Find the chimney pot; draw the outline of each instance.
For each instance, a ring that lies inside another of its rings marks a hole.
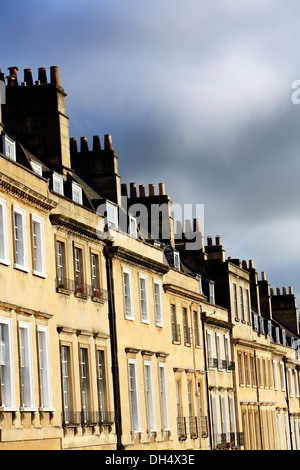
[[[130,183],[130,196],[131,198],[135,198],[137,197],[136,184],[137,183],[132,182],[134,183]]]
[[[50,69],[50,82],[59,86],[60,86],[60,81],[59,77],[58,66],[51,66]]]
[[[212,238],[213,237],[209,236],[207,238],[207,244],[208,246],[212,246]]]
[[[77,142],[76,138],[70,138],[70,151],[71,155],[77,154],[78,151],[77,146]]]
[[[280,292],[280,288],[277,287],[276,290],[276,294],[278,295],[282,294]]]
[[[10,77],[15,77],[13,86],[17,86],[18,84],[17,71],[18,73],[18,67],[14,66],[15,67],[8,67],[8,69],[10,73]]]
[[[270,296],[274,296],[274,289],[272,288],[270,288]]]
[[[145,185],[139,185],[139,191],[140,197],[146,197]]]
[[[181,221],[176,221],[176,233],[181,234],[182,234],[183,230],[182,223]]]
[[[262,272],[261,275],[262,280],[265,281],[266,279],[266,277],[265,272]]]
[[[126,196],[128,195],[127,192],[127,185],[126,183],[122,183],[121,186],[121,194],[122,196]]]
[[[149,184],[149,196],[155,196],[155,188],[154,184]]]
[[[249,260],[249,269],[254,269],[254,265],[253,260]]]
[[[190,220],[186,220],[185,223],[185,232],[188,233],[192,232],[192,227],[191,222]]]
[[[289,294],[291,294],[292,296],[293,292],[293,287],[291,286],[289,286]]]
[[[282,294],[285,295],[286,295],[287,291],[286,292],[286,287],[282,287]]]
[[[242,262],[242,268],[246,270],[247,270],[247,262],[248,261],[244,260]]]
[[[113,150],[113,146],[111,136],[110,134],[106,134],[105,136],[105,140],[104,145],[105,150]]]
[[[215,238],[216,242],[216,245],[219,245],[217,246],[221,245],[221,240],[219,235],[218,234]]]
[[[159,183],[159,195],[165,195],[165,188],[164,183]]]
[[[93,135],[93,150],[95,153],[99,153],[101,150],[101,146],[100,137],[99,135],[95,135],[94,137]]]
[[[26,68],[28,69],[24,69],[24,82],[26,82],[28,86],[32,86],[33,84],[32,72],[30,68]]]
[[[84,153],[89,151],[88,142],[87,143],[87,139],[84,135],[84,137],[81,137],[81,152]]]
[[[193,231],[196,232],[201,232],[201,228],[199,219],[198,218],[194,218],[193,221]]]
[[[41,84],[45,84],[47,83],[47,79],[46,68],[42,67],[41,66],[38,70],[38,78]]]

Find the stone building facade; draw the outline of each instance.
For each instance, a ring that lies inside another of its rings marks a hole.
[[[8,77],[0,76],[7,98],[0,108],[0,273],[2,285],[0,300],[0,449],[171,450],[237,450],[300,449],[299,336],[298,310],[292,288],[271,289],[264,272],[259,280],[253,262],[227,258],[219,236],[205,240],[197,219],[182,234],[174,233],[172,202],[161,182],[158,191],[150,183],[148,195],[144,185],[122,184],[118,169],[118,156],[113,147],[111,135],[95,136],[91,144],[82,136],[79,149],[76,139],[69,136],[65,102],[66,93],[60,83],[57,67],[51,67],[48,81],[46,68],[39,68],[36,82],[30,69],[24,69],[24,80],[20,83],[18,67],[10,67]],[[200,240],[200,244],[190,247],[191,235]]]

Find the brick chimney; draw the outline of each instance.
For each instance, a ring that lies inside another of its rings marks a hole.
[[[113,148],[112,139],[110,134],[106,134],[104,137],[104,149],[102,149],[99,135],[93,136],[93,143],[90,147],[86,137],[81,137],[80,142],[80,150],[78,150],[76,138],[70,138],[70,146],[72,167],[80,172],[84,176],[109,200],[119,205],[121,192],[120,183],[120,176],[118,173],[118,157]]]
[[[9,67],[9,76],[7,77],[6,96],[6,104],[3,108],[3,123],[23,141],[28,148],[35,152],[50,163],[59,171],[70,168],[69,129],[65,106],[65,98],[66,94],[60,84],[57,65],[50,67],[50,80],[48,83],[46,70],[43,66],[38,69],[38,79],[34,82],[32,75],[31,69],[24,69],[24,80],[20,85],[17,73],[19,68],[15,67]]]
[[[124,195],[129,194],[127,201],[127,207],[129,211],[130,207],[132,213],[138,212],[138,219],[142,227],[147,230],[154,238],[158,239],[162,242],[175,248],[174,236],[173,219],[171,211],[171,206],[172,202],[169,196],[165,192],[164,183],[159,183],[158,187],[158,191],[156,191],[155,184],[148,184],[148,195],[146,195],[146,190],[144,185],[139,185],[139,195],[137,194],[136,183],[130,183],[130,189],[129,193],[123,184],[122,193]]]

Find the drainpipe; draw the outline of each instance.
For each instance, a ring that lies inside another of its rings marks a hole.
[[[122,450],[121,435],[121,421],[120,398],[120,384],[119,377],[118,354],[117,346],[116,323],[116,319],[114,299],[114,290],[112,270],[112,264],[108,248],[110,247],[106,246],[104,251],[106,259],[106,272],[107,276],[108,296],[109,317],[109,321],[111,338],[111,348],[112,370],[113,383],[114,399],[114,405],[116,418],[115,421],[117,440],[117,450]]]
[[[201,317],[202,326],[203,342],[204,362],[204,366],[206,378],[206,397],[207,405],[208,421],[209,431],[210,449],[213,450],[212,440],[211,419],[210,412],[209,393],[208,384],[207,363],[206,348],[205,335],[204,322],[202,318]],[[206,312],[202,312],[202,308],[200,313],[204,313]]]
[[[288,414],[288,418],[290,434],[290,440],[291,450],[293,450],[292,428],[291,425],[290,407],[289,402],[288,385],[286,367],[286,357],[283,357],[282,359],[284,366],[285,385],[286,391],[286,399]]]
[[[257,388],[257,396],[258,408],[259,424],[260,432],[261,448],[263,451],[263,443],[262,432],[261,413],[260,402],[259,391],[259,387],[257,369],[257,361],[256,352],[254,349],[254,357],[255,373]]]

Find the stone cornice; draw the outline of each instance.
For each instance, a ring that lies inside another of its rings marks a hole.
[[[140,253],[134,252],[125,248],[121,246],[115,246],[111,247],[106,247],[106,255],[110,258],[128,262],[136,266],[142,266],[149,270],[153,271],[160,274],[165,274],[170,270],[169,265],[164,264],[142,255]]]
[[[53,225],[58,226],[63,229],[69,232],[73,233],[82,237],[85,237],[89,239],[98,240],[103,245],[103,241],[97,236],[97,232],[96,228],[89,226],[69,217],[65,216],[61,214],[50,214],[50,220]]]
[[[173,294],[178,295],[185,298],[189,298],[189,299],[199,303],[206,299],[206,297],[205,296],[189,290],[176,285],[170,284],[165,284],[163,285],[165,293],[169,293]]]
[[[0,172],[0,189],[11,194],[17,198],[24,201],[30,205],[36,207],[44,212],[48,212],[55,208],[58,204],[54,201],[32,189],[20,182],[15,180],[8,176]]]

